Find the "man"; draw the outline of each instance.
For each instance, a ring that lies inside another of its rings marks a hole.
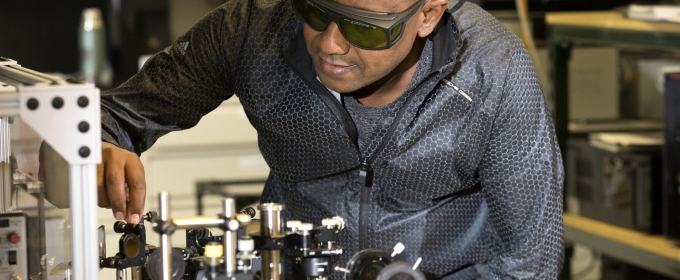
[[[102,106],[104,164],[100,168],[100,206],[111,206],[116,218],[137,222],[144,208],[144,172],[137,156],[167,132],[193,127],[202,117],[234,94],[238,96],[252,125],[258,130],[259,147],[271,170],[261,201],[285,204],[284,218],[315,222],[330,216],[341,216],[347,221],[339,242],[347,250],[338,263],[343,264],[356,252],[367,247],[389,251],[399,241],[407,247],[396,259],[411,262],[422,256],[421,270],[431,279],[555,279],[562,263],[562,164],[551,119],[532,65],[520,41],[498,21],[474,4],[457,2],[449,10],[447,0],[231,0],[207,16],[173,45],[148,61],[141,72],[114,91],[103,95]],[[125,203],[124,183],[130,187],[129,203]]]

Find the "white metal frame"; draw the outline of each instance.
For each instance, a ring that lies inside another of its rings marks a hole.
[[[7,117],[19,116],[24,121],[68,162],[70,171],[69,178],[71,233],[71,280],[98,280],[99,266],[97,207],[96,165],[101,162],[100,90],[93,85],[72,83],[58,77],[48,75],[24,68],[14,62],[0,60],[0,135],[0,161],[8,163],[10,150]],[[56,108],[52,103],[55,98],[63,99],[63,106]],[[89,129],[83,133],[79,128],[80,122],[87,122]],[[87,106],[77,101],[81,98],[87,98]],[[34,104],[38,102],[37,108],[29,108],[29,103]],[[4,208],[0,211],[6,210],[9,205],[0,204]],[[10,187],[3,184],[3,191]],[[88,154],[81,151],[89,150]]]

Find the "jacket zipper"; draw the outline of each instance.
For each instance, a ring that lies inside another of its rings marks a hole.
[[[369,207],[371,189],[373,181],[373,171],[368,158],[363,158],[359,171],[359,181],[363,187],[361,189],[360,201],[359,216],[359,249],[362,250],[368,247],[367,241],[368,231],[368,226],[366,221],[369,220],[368,214],[369,212],[367,208]],[[375,156],[375,152],[371,158],[371,159]]]
[[[359,245],[360,249],[365,249],[369,246],[367,243],[369,212],[371,188],[373,184],[373,169],[371,165],[375,159],[385,147],[387,143],[396,130],[400,121],[405,113],[410,104],[416,95],[415,92],[419,91],[423,83],[440,71],[435,71],[429,75],[414,89],[412,93],[402,106],[393,120],[391,125],[388,131],[379,145],[369,158],[362,158],[359,168],[359,183],[363,186],[360,191],[359,224]],[[359,153],[358,136],[356,125],[347,111],[332,93],[317,80],[311,80],[304,75],[295,67],[291,67],[293,70],[318,92],[321,92],[320,97],[340,119],[356,148]],[[295,65],[288,56],[283,55],[290,65]]]
[[[424,81],[429,80],[433,73],[426,78],[416,87],[408,98],[404,103],[393,120],[388,131],[385,135],[377,148],[369,158],[363,158],[359,168],[359,183],[362,185],[360,197],[359,232],[359,240],[360,250],[368,248],[367,240],[368,232],[369,209],[371,188],[373,185],[373,169],[371,165],[386,145],[396,130],[407,109],[419,90]],[[358,150],[358,142],[355,142]]]
[[[361,188],[359,213],[359,246],[361,250],[367,247],[367,242],[366,237],[368,234],[368,227],[366,221],[368,218],[368,209],[370,197],[370,188],[373,182],[373,171],[370,164],[379,152],[385,145],[386,140],[383,140],[370,158],[363,158],[359,168],[359,181],[363,187]],[[334,113],[341,118],[341,121],[355,146],[359,154],[360,152],[358,142],[358,134],[356,126],[350,115],[335,96],[325,87],[317,81],[312,81],[308,79],[294,67],[291,68],[318,92],[323,92],[319,95]],[[395,118],[388,133],[390,136],[396,128],[394,124]]]

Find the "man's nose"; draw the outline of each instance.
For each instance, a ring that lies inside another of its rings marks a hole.
[[[331,22],[321,36],[321,49],[327,54],[345,54],[349,51],[350,47],[350,43],[345,39],[335,22]]]

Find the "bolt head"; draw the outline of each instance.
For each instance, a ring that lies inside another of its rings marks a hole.
[[[88,147],[84,146],[79,149],[79,155],[84,158],[87,158],[90,154],[90,149]]]
[[[54,97],[52,101],[52,106],[56,109],[58,109],[62,108],[64,104],[64,100],[60,97]]]
[[[28,109],[33,110],[37,109],[39,106],[39,102],[38,100],[34,98],[30,98],[27,102],[27,105]]]
[[[88,106],[89,104],[89,100],[86,96],[82,96],[78,98],[77,103],[79,107],[84,108]]]
[[[78,124],[78,130],[83,133],[88,132],[90,127],[88,122],[84,121],[83,121]]]

